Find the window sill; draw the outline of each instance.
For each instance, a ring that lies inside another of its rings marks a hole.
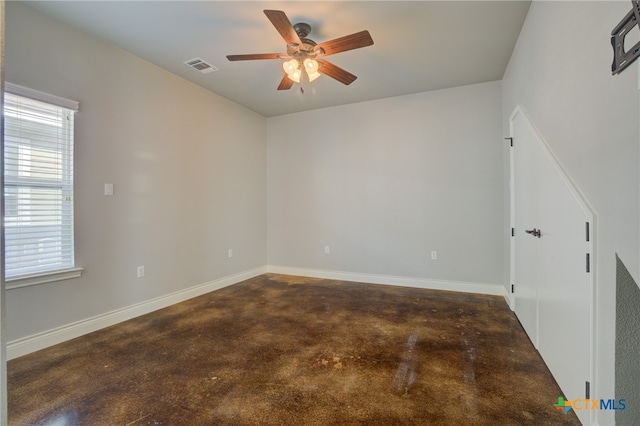
[[[8,290],[47,283],[80,277],[84,268],[78,267],[49,272],[23,275],[11,277],[6,279],[6,289]]]

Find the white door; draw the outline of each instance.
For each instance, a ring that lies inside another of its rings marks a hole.
[[[565,173],[524,112],[518,107],[511,117],[513,168],[512,172],[513,186],[515,231],[513,239],[515,246],[514,260],[515,312],[568,400],[585,398],[586,382],[592,382],[592,349],[593,241],[593,215],[587,204]],[[589,410],[575,412],[583,424],[591,424]],[[534,229],[541,231],[539,236],[526,232]]]

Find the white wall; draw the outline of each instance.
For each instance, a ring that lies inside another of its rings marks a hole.
[[[597,214],[596,293],[596,375],[591,394],[595,398],[614,398],[614,367],[616,252],[638,282],[640,255],[638,243],[640,222],[639,125],[638,63],[634,64],[620,75],[612,77],[610,68],[613,56],[609,38],[612,29],[631,9],[631,2],[543,2],[533,1],[518,42],[503,80],[503,114],[504,134],[508,135],[508,117],[518,103],[522,106]],[[599,411],[599,424],[613,424],[613,412]]]
[[[265,118],[119,49],[74,30],[19,2],[8,2],[6,6],[6,81],[80,101],[80,111],[76,118],[75,176],[76,254],[78,266],[86,268],[81,278],[10,290],[6,293],[8,337],[10,341],[264,265],[266,261],[266,171]],[[103,183],[115,184],[115,197],[103,196]],[[146,265],[146,278],[136,279],[136,265]],[[227,248],[233,248],[234,258],[227,258]]]
[[[14,340],[267,264],[298,268],[486,284],[508,284],[508,257],[504,201],[507,150],[503,139],[508,133],[508,116],[519,103],[527,112],[597,213],[597,366],[594,397],[613,398],[615,299],[615,258],[616,252],[637,281],[640,276],[639,221],[640,206],[638,64],[616,77],[610,76],[611,48],[607,34],[630,9],[629,2],[534,2],[502,83],[487,83],[300,113],[266,119],[121,50],[80,33],[20,3],[6,3],[6,78],[10,82],[81,101],[76,123],[76,245],[78,264],[86,269],[82,278],[6,291],[8,340]],[[115,197],[102,196],[104,182],[115,183]],[[136,265],[146,265],[147,277],[136,279]],[[611,413],[601,412],[600,424],[610,424]],[[430,251],[438,250],[438,261],[430,261]],[[234,248],[234,258],[227,258],[228,248]]]
[[[80,101],[80,111],[76,120],[76,249],[78,264],[86,269],[80,278],[7,291],[8,338],[11,342],[268,264],[403,277],[497,285],[502,284],[503,244],[500,108],[500,82],[494,82],[267,119],[112,46],[85,35],[19,2],[7,3],[7,81]],[[103,183],[115,184],[114,197],[103,196]],[[147,277],[136,279],[136,266],[145,264]],[[438,261],[430,261],[430,251],[438,250]],[[331,245],[331,255],[323,255],[324,245]],[[267,214],[267,165],[270,207]],[[228,248],[235,250],[233,259],[227,257]],[[269,251],[267,247],[267,220],[269,224]],[[279,141],[297,135],[286,144]]]
[[[267,124],[268,160],[268,261],[270,265],[322,270],[503,285],[503,198],[501,112],[501,90],[499,81],[268,118]],[[432,249],[438,251],[438,261],[429,260]],[[330,246],[330,254],[324,254],[324,245]]]

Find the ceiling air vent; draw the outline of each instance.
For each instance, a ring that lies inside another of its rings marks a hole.
[[[216,67],[206,62],[200,58],[193,58],[193,59],[182,62],[188,66],[204,74],[210,73],[219,70]]]

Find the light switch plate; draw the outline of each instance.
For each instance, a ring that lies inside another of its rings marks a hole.
[[[114,188],[113,184],[109,183],[105,183],[104,186],[104,195],[108,196],[112,196],[114,193]]]

